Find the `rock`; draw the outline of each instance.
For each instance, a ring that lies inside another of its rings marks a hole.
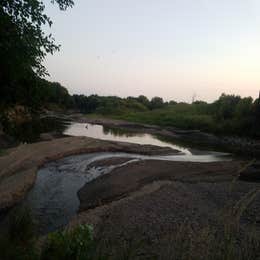
[[[53,133],[41,133],[40,136],[40,140],[43,141],[49,141],[54,139],[53,135],[51,134]]]
[[[260,161],[257,161],[251,165],[245,169],[245,170],[240,173],[239,179],[245,181],[256,182],[260,182]]]
[[[65,137],[63,134],[55,131],[51,132],[47,132],[43,133],[40,134],[40,141],[49,141],[53,140],[57,138],[60,138]]]

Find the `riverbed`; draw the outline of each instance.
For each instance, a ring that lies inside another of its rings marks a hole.
[[[113,170],[124,166],[128,164],[143,160],[185,161],[193,158],[193,161],[202,161],[213,162],[225,160],[229,160],[228,157],[217,157],[216,155],[190,156],[183,155],[171,156],[146,156],[137,154],[117,153],[89,153],[91,154],[77,155],[68,157],[52,162],[46,164],[38,171],[35,184],[32,189],[28,194],[22,205],[30,208],[32,215],[37,222],[40,233],[50,232],[65,226],[69,221],[78,211],[80,203],[77,193],[85,184],[90,182],[101,176],[109,173]],[[103,159],[116,158],[114,157],[130,159],[129,161],[103,166],[94,166],[88,167],[95,162],[102,161]]]
[[[58,229],[63,227],[77,214],[80,204],[77,193],[83,186],[99,177],[109,173],[114,170],[139,161],[152,160],[166,161],[209,162],[229,161],[233,159],[230,154],[191,148],[174,143],[174,141],[167,141],[161,140],[155,135],[149,133],[128,131],[121,129],[110,128],[95,124],[72,122],[66,122],[66,126],[63,130],[62,134],[72,136],[83,136],[117,142],[125,142],[144,145],[155,145],[161,147],[169,147],[180,152],[167,155],[145,155],[136,153],[108,152],[90,153],[70,156],[47,163],[38,170],[34,186],[22,202],[18,207],[26,207],[30,209],[33,217],[37,222],[38,229],[39,233],[44,234]],[[124,162],[112,163],[107,165],[97,166],[92,163],[113,158],[121,158],[128,159]]]
[[[63,132],[64,135],[77,136],[83,136],[119,142],[125,142],[146,145],[154,145],[162,147],[168,147],[180,151],[180,154],[157,156],[150,156],[130,153],[94,153],[70,156],[45,164],[42,168],[38,170],[36,181],[32,189],[27,195],[21,206],[30,208],[33,217],[37,222],[38,229],[41,234],[50,232],[65,226],[78,211],[80,203],[77,193],[84,185],[105,174],[109,173],[113,170],[134,162],[144,160],[184,161],[195,162],[207,162],[228,161],[232,159],[229,154],[211,151],[207,151],[181,146],[172,142],[168,142],[160,140],[153,134],[133,132],[120,129],[110,129],[101,125],[83,123],[71,122]],[[129,158],[126,162],[94,167],[92,163],[112,158]]]

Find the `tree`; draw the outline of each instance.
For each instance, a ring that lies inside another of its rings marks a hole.
[[[164,104],[164,102],[162,98],[158,97],[153,97],[151,100],[150,105],[151,109],[155,109],[162,108]]]
[[[140,103],[141,103],[148,108],[150,104],[150,103],[149,99],[145,96],[144,95],[140,95],[137,97],[137,101]]]
[[[1,85],[0,93],[1,99],[6,101],[15,102],[16,97],[15,95],[17,88],[24,87],[29,83],[25,80],[28,78],[34,78],[34,76],[42,76],[48,74],[42,63],[47,53],[51,53],[52,54],[59,49],[59,45],[55,44],[54,39],[52,35],[47,35],[43,31],[41,26],[46,25],[51,26],[52,22],[50,18],[44,13],[45,6],[41,0],[1,0],[0,3],[0,87]],[[73,5],[73,0],[50,0],[50,2],[54,4],[56,2],[61,10],[65,10]]]
[[[218,119],[228,120],[234,117],[235,111],[237,106],[241,99],[241,97],[239,96],[231,95],[227,95],[223,93],[219,98],[218,100],[213,103],[214,106],[216,111],[215,112]]]
[[[169,105],[176,105],[178,103],[176,101],[172,100],[170,100],[169,103]]]
[[[238,103],[235,109],[235,116],[241,120],[247,117],[251,117],[249,116],[252,115],[252,107],[253,101],[252,97],[245,97],[247,98],[242,98]]]
[[[6,64],[4,65],[12,65],[13,61],[17,65],[28,65],[41,75],[45,74],[46,71],[42,64],[43,59],[47,53],[52,53],[60,48],[54,43],[54,39],[51,34],[46,36],[41,27],[46,24],[50,26],[52,25],[52,21],[44,12],[45,6],[41,0],[0,0],[0,9],[1,35],[0,39],[1,53],[1,57],[8,57],[8,60],[0,60]],[[65,10],[73,5],[73,0],[51,0],[52,3],[56,2],[59,6],[61,10]]]
[[[253,112],[255,119],[255,123],[257,126],[259,130],[260,126],[260,97],[257,99],[256,99],[253,105]]]

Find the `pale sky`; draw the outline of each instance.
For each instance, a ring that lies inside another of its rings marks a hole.
[[[45,64],[51,76],[48,80],[57,81],[66,86],[71,94],[80,94],[117,95],[122,97],[144,95],[150,98],[154,96],[160,96],[167,100],[185,101],[190,102],[194,92],[199,100],[213,101],[223,92],[230,94],[237,94],[257,98],[260,87],[260,0],[91,0],[75,0],[75,6],[65,12],[61,12],[54,6],[47,3],[46,10],[54,23],[51,29],[57,43],[61,43],[61,51],[52,56],[48,55]]]

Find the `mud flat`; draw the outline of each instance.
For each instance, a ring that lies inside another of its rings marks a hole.
[[[21,200],[28,191],[33,185],[35,181],[38,168],[47,162],[71,155],[95,152],[118,152],[137,153],[147,155],[159,155],[178,154],[178,151],[168,147],[160,147],[149,145],[143,145],[119,142],[106,141],[85,137],[69,137],[65,138],[61,138],[32,144],[24,144],[12,149],[7,150],[5,155],[0,157],[0,211],[2,211],[9,208]]]

